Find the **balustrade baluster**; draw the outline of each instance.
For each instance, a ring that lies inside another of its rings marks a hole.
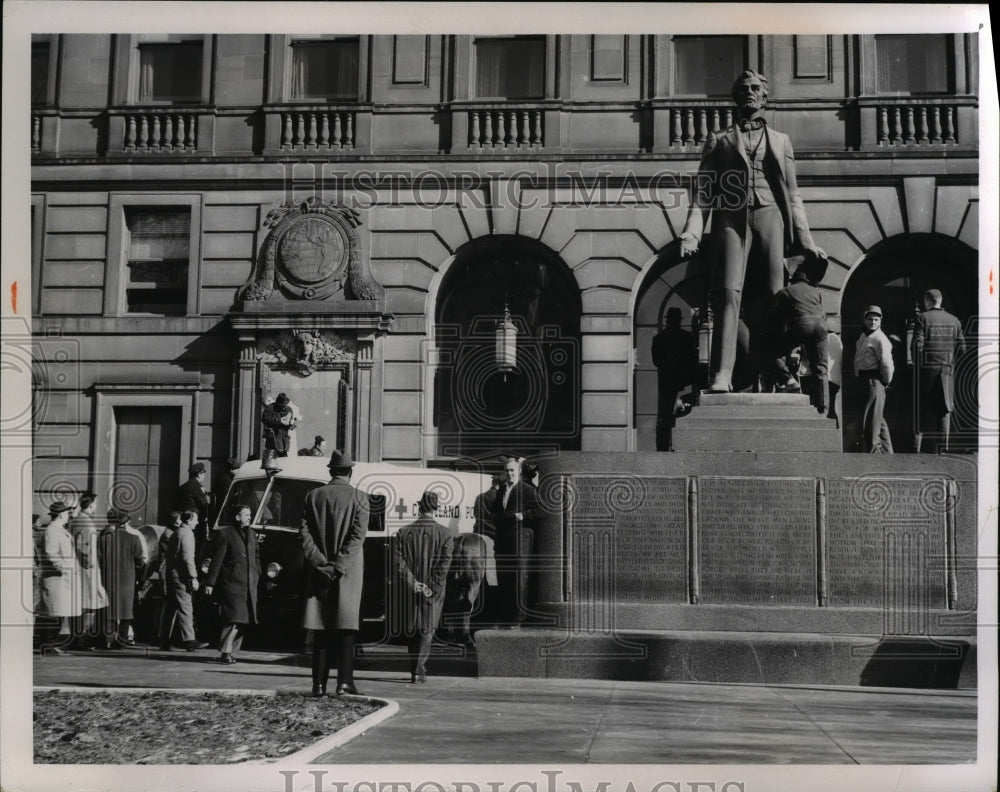
[[[903,130],[901,116],[901,110],[898,106],[894,108],[893,119],[893,136],[892,141],[895,143],[899,143],[903,141]]]
[[[484,131],[483,143],[484,147],[493,147],[493,112],[487,109],[484,113],[485,128]]]
[[[305,121],[303,113],[297,113],[296,116],[294,148],[303,148],[305,140]]]
[[[342,114],[339,112],[334,112],[333,115],[334,120],[333,141],[333,145],[337,148],[343,148],[343,135]]]
[[[534,118],[534,128],[532,144],[541,147],[544,145],[543,138],[543,130],[542,126],[543,118],[543,114],[541,110],[533,110]]]
[[[930,127],[930,144],[940,143],[942,139],[941,130],[941,126],[940,107],[935,105],[931,108]]]
[[[184,151],[187,147],[187,126],[185,123],[185,116],[182,114],[177,117],[176,133],[177,143],[177,149]]]
[[[282,116],[283,128],[281,148],[284,149],[290,149],[292,146],[292,118],[290,113],[283,113]]]
[[[150,148],[155,151],[159,150],[161,146],[161,119],[159,115],[153,115],[152,124],[152,131],[150,143]]]
[[[306,143],[308,148],[316,149],[318,137],[318,129],[316,113],[314,112],[308,113],[307,139]]]
[[[714,133],[718,133],[720,130],[719,124],[720,114],[718,108],[712,108],[710,116],[710,132]]]
[[[173,117],[169,115],[164,117],[164,148],[173,151],[176,147],[174,143],[174,130]]]
[[[188,143],[187,148],[193,150],[197,150],[197,116],[191,114],[188,118]]]
[[[707,112],[705,108],[700,108],[697,110],[698,128],[698,135],[696,143],[704,143],[707,137],[708,132],[707,123]]]
[[[883,107],[879,107],[877,111],[878,115],[878,127],[877,136],[878,144],[882,145],[888,142],[889,135],[888,118],[887,108]]]
[[[329,113],[323,111],[320,115],[320,130],[318,143],[321,148],[329,148]]]
[[[521,122],[520,133],[518,143],[521,146],[525,146],[530,145],[530,137],[529,112],[525,110],[521,114]]]
[[[944,109],[944,143],[956,143],[956,137],[954,129],[954,123],[953,108],[947,105]]]
[[[354,116],[353,112],[348,112],[344,114],[345,116],[345,130],[343,142],[343,147],[354,149],[354,129],[353,131]]]
[[[481,133],[480,128],[480,113],[477,111],[470,111],[470,125],[471,129],[470,134],[471,139],[470,142],[471,147],[477,148],[481,148],[481,142],[480,137]]]
[[[506,145],[505,117],[503,111],[497,111],[497,119],[496,138],[498,147],[502,147]]]
[[[917,111],[916,138],[916,143],[923,143],[927,142],[927,110],[926,106],[920,106]]]
[[[507,130],[507,138],[504,145],[517,146],[517,138],[518,134],[517,129],[517,113],[511,110],[508,115]]]
[[[40,139],[41,117],[37,115],[33,115],[31,119],[32,124],[31,139],[31,147],[33,153],[40,153]]]
[[[670,124],[670,141],[671,145],[680,145],[682,142],[682,117],[681,110],[677,108],[669,110],[670,116],[669,120]]]
[[[128,115],[126,121],[126,132],[125,145],[124,147],[126,151],[134,151],[136,146],[136,119],[134,115]]]
[[[685,123],[683,143],[688,144],[694,141],[694,123],[693,112],[691,108],[686,108],[684,112],[685,116]]]
[[[140,122],[138,140],[138,149],[145,152],[148,148],[148,142],[149,128],[147,115],[140,115]]]
[[[910,144],[914,142],[914,109],[912,106],[905,108],[904,125],[904,144]]]
[[[730,128],[733,124],[733,112],[731,108],[727,108],[725,111],[725,128]]]

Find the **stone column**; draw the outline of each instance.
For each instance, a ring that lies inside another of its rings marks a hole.
[[[356,370],[354,380],[354,407],[353,411],[355,431],[347,435],[353,440],[355,458],[360,461],[370,461],[379,458],[371,453],[377,441],[372,430],[372,404],[374,396],[373,381],[374,360],[373,335],[358,336]],[[349,433],[352,427],[346,427]]]
[[[255,339],[251,336],[240,336],[233,409],[234,427],[233,445],[235,456],[242,462],[252,453],[258,452],[257,444],[259,407],[258,402],[258,384],[259,364],[257,359]]]

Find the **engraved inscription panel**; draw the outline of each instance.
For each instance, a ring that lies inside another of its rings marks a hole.
[[[945,483],[942,479],[873,478],[827,479],[827,553],[829,605],[863,605],[884,607],[888,620],[893,622],[919,620],[924,609],[946,607],[946,514]],[[886,632],[921,632],[919,625],[886,624]]]
[[[571,511],[571,538],[572,598],[577,601],[633,602],[638,601],[687,602],[687,478],[590,476],[572,476],[573,504]]]
[[[715,477],[699,479],[698,543],[700,560],[701,603],[816,604],[816,507],[815,482],[813,478]]]

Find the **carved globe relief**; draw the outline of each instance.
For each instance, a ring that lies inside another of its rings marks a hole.
[[[326,296],[340,287],[347,266],[349,251],[349,241],[338,224],[320,215],[312,214],[294,218],[280,236],[277,243],[279,277],[284,287],[306,299],[314,299]]]

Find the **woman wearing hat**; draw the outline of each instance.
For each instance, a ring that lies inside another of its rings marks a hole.
[[[39,615],[56,617],[60,619],[59,635],[61,640],[69,640],[71,633],[70,618],[82,615],[82,590],[73,538],[67,526],[74,508],[60,499],[52,503],[49,508],[50,521],[45,530],[42,545],[42,565]],[[61,649],[53,648],[52,652],[61,653]]]
[[[433,634],[440,620],[448,572],[452,559],[455,531],[434,520],[433,516],[439,505],[438,494],[429,490],[424,492],[418,504],[419,519],[400,530],[395,538],[394,555],[400,587],[402,630],[407,639],[410,658],[411,682],[426,682],[426,662],[429,656]]]

